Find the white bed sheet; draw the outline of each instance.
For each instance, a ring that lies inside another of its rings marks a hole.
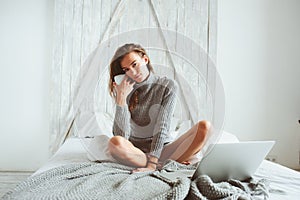
[[[281,200],[285,199],[290,200],[299,200],[300,198],[300,172],[291,169],[278,164],[270,162],[271,161],[264,160],[261,164],[259,168],[257,170],[254,176],[254,178],[258,178],[259,179],[263,178],[268,180],[270,183],[270,199],[273,200]]]
[[[263,178],[269,180],[271,189],[270,198],[272,200],[280,200],[284,199],[295,200],[300,199],[300,172],[295,171],[281,165],[264,160],[256,172],[253,178]],[[86,151],[82,141],[78,138],[70,138],[66,140],[66,141],[46,164],[34,173],[33,175],[43,172],[52,168],[72,163],[91,162],[87,157]],[[233,142],[232,140],[238,143],[238,140],[231,135],[226,133],[222,137],[219,141],[223,143],[226,142]]]

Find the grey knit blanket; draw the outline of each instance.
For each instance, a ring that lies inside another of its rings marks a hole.
[[[136,200],[141,199],[222,199],[239,199],[243,200],[260,199],[267,199],[268,195],[267,184],[262,180],[258,181],[240,182],[235,180],[219,183],[213,183],[208,176],[200,176],[193,181],[185,175],[195,170],[195,165],[191,166],[182,165],[174,161],[168,161],[163,167],[161,171],[130,174],[130,172],[133,168],[119,164],[106,162],[102,163],[88,163],[72,164],[66,165],[52,169],[28,178],[22,182],[15,188],[4,195],[1,199],[5,200],[12,199],[32,200],[37,199],[82,199],[86,200],[93,199],[109,199],[116,200],[121,199],[123,200],[132,199]]]

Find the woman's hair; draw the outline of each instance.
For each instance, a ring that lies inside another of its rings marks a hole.
[[[148,62],[147,67],[149,71],[153,72],[153,68],[150,62],[149,56],[147,54],[145,50],[141,45],[137,44],[129,43],[131,44],[126,44],[118,48],[115,53],[110,63],[110,70],[109,89],[110,95],[115,98],[116,97],[113,91],[114,88],[113,87],[114,77],[121,74],[125,74],[121,66],[121,62],[126,55],[132,52],[136,52],[138,54],[142,57],[146,55],[148,58]]]

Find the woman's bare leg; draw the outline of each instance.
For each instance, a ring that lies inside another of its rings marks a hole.
[[[191,159],[193,155],[194,155],[202,149],[205,143],[208,136],[209,131],[211,127],[210,122],[206,121],[200,121],[195,125],[188,131],[183,135],[173,142],[167,146],[165,148],[162,153],[162,159],[170,158],[179,162],[182,163]]]
[[[183,163],[188,160],[194,155],[201,150],[205,143],[208,135],[209,130],[211,125],[208,121],[200,121],[184,134],[175,141],[165,147],[165,149],[163,150],[161,158],[164,160],[169,158],[177,161]],[[147,158],[145,154],[139,149],[134,146],[131,142],[120,136],[115,136],[110,139],[109,144],[109,150],[111,154],[117,161],[121,163],[129,166],[140,167],[145,167],[147,163]]]
[[[129,166],[138,167],[145,167],[147,163],[147,158],[144,152],[134,146],[132,143],[121,136],[115,136],[110,139],[109,143],[109,147],[108,147],[111,154],[116,160],[122,164]]]

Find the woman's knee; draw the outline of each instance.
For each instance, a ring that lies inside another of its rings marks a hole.
[[[203,120],[204,121],[199,121],[198,124],[197,138],[205,139],[207,136],[211,127],[211,123],[209,121]]]
[[[126,143],[126,139],[124,137],[120,136],[113,136],[109,141],[108,148],[110,152],[110,153],[115,154],[117,153],[118,154],[126,152],[123,150],[125,149],[127,144]]]
[[[211,123],[209,121],[203,120],[201,121],[199,121],[198,124],[198,129],[200,129],[204,131],[208,131],[211,127]]]
[[[128,153],[133,146],[131,142],[128,141],[128,140],[121,136],[113,136],[109,141],[109,149],[110,153],[114,154],[118,154],[119,156],[126,157]]]
[[[115,147],[119,147],[123,146],[125,138],[121,136],[113,136],[109,141],[109,145],[111,145]]]

